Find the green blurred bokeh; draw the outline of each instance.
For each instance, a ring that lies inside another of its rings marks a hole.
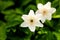
[[[60,0],[0,0],[0,40],[60,40]],[[44,27],[43,28],[39,28],[37,27],[34,33],[29,30],[28,28],[24,28],[20,27],[20,25],[23,21],[21,18],[22,15],[24,14],[28,14],[29,10],[31,10],[31,9],[35,11],[37,10],[37,4],[39,3],[46,4],[48,1],[51,2],[52,7],[56,8],[56,12],[52,15],[52,20],[50,21],[46,20],[45,24],[44,22]]]

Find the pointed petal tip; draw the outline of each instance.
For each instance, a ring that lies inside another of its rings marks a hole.
[[[39,3],[38,2],[37,7],[39,9],[43,7],[43,4]]]
[[[29,28],[31,32],[35,32],[35,27],[32,26],[30,27]]]
[[[56,8],[52,8],[51,11],[52,13],[56,12]]]
[[[29,13],[29,15],[34,15],[34,11],[32,10],[30,10]]]
[[[47,2],[44,6],[46,8],[51,8],[51,2]]]
[[[19,26],[22,27],[27,27],[28,25],[27,26],[26,22],[24,22]]]
[[[29,10],[32,11],[34,10]]]
[[[43,27],[44,25],[43,24],[39,27]]]
[[[29,11],[32,13],[34,13],[34,11],[32,10]]]
[[[51,3],[49,0],[47,3]]]
[[[51,6],[51,2],[48,1],[46,4],[50,4]]]
[[[31,32],[35,32],[35,30],[30,30]]]
[[[28,15],[22,15],[21,19],[22,18],[23,20],[27,20],[26,19]]]

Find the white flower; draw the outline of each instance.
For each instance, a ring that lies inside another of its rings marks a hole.
[[[37,5],[38,11],[37,9],[36,14],[41,14],[42,15],[41,19],[42,18],[41,20],[43,24],[47,18],[48,21],[49,20],[51,20],[52,16],[52,15],[56,10],[56,9],[51,7],[51,3],[49,2],[48,2],[44,5],[40,3]]]
[[[29,15],[23,15],[22,18],[24,21],[20,26],[23,27],[28,27],[33,33],[35,30],[36,26],[41,27],[43,27],[43,25],[44,24],[40,23],[39,19],[40,21],[39,16],[35,15],[33,10],[30,10]]]

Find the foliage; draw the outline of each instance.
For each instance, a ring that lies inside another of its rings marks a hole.
[[[60,40],[60,0],[4,0],[0,0],[0,40]],[[28,14],[29,10],[32,9],[35,11],[37,10],[37,4],[40,3],[44,4],[48,2],[49,1],[53,4],[51,4],[53,8],[54,7],[55,7],[57,11],[52,15],[52,20],[50,21],[46,20],[45,24],[44,22],[44,27],[42,28],[36,28],[36,31],[34,33],[29,30],[28,28],[24,28],[20,27],[20,25],[23,21],[21,18],[22,15],[24,14]]]

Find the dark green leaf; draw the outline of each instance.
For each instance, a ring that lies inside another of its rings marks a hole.
[[[3,10],[8,7],[14,4],[12,1],[0,1],[0,10]]]

